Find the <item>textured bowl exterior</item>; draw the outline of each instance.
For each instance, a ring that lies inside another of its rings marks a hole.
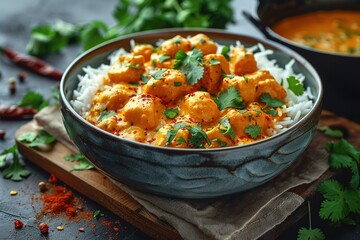
[[[135,34],[106,43],[83,54],[70,65],[63,77],[60,88],[62,112],[64,123],[70,137],[82,153],[103,173],[115,180],[143,191],[165,196],[184,198],[204,198],[215,197],[234,193],[250,189],[265,183],[282,172],[296,160],[304,151],[311,141],[321,112],[322,88],[320,80],[316,72],[308,62],[294,52],[269,41],[258,40],[247,36],[232,34],[224,31],[214,30],[192,30],[166,29]],[[160,39],[165,39],[180,34],[184,36],[193,35],[202,32],[221,43],[228,44],[240,40],[243,44],[253,45],[260,42],[267,48],[273,49],[280,64],[285,64],[292,58],[296,59],[295,71],[305,73],[307,80],[306,84],[311,87],[316,98],[312,111],[288,130],[275,136],[248,145],[214,149],[181,149],[153,146],[119,138],[93,126],[76,113],[69,102],[72,98],[72,93],[78,83],[77,74],[83,74],[81,68],[87,65],[96,67],[105,62],[108,55],[113,51],[121,47],[129,49],[129,40],[133,39],[137,42],[146,42],[153,43]]]

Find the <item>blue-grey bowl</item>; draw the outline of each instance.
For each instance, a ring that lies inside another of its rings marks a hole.
[[[60,91],[61,99],[61,109],[65,126],[70,137],[79,149],[94,165],[97,169],[112,179],[142,191],[165,196],[184,198],[210,198],[234,193],[250,189],[265,183],[282,172],[294,162],[305,150],[313,138],[316,126],[320,117],[323,91],[319,76],[312,66],[302,57],[290,49],[268,40],[261,40],[220,30],[206,29],[194,29],[190,30],[178,29],[166,29],[132,34],[108,42],[89,50],[73,61],[67,69],[61,81]],[[260,42],[267,48],[275,50],[273,56],[282,67],[292,59],[297,60],[293,68],[296,73],[303,73],[306,78],[305,85],[311,88],[315,97],[313,109],[298,122],[287,130],[274,136],[247,145],[213,149],[182,149],[154,146],[125,139],[113,135],[94,126],[81,117],[71,106],[70,101],[73,96],[73,90],[77,88],[78,82],[77,74],[84,74],[82,68],[88,65],[96,68],[102,63],[107,63],[107,56],[118,48],[130,49],[130,39],[143,43],[154,43],[161,39],[167,39],[179,34],[185,36],[194,35],[200,32],[204,33],[221,44],[234,44],[238,40],[246,46],[252,46]]]

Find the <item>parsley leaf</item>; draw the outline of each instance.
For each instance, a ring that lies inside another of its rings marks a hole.
[[[222,47],[221,54],[229,61],[230,58],[229,57],[230,47],[226,45],[225,45]]]
[[[176,60],[174,64],[174,69],[176,69],[181,70],[181,71],[186,77],[187,82],[191,85],[193,85],[197,83],[203,76],[204,71],[203,62],[203,55],[201,51],[201,50],[195,48],[188,54],[186,54],[183,50],[179,50],[175,55]]]
[[[251,124],[249,125],[245,128],[245,133],[247,133],[251,138],[255,139],[261,135],[261,127],[258,125]]]
[[[12,153],[13,159],[12,163],[8,168],[4,169],[3,174],[4,178],[9,178],[14,181],[20,181],[24,178],[30,176],[31,172],[27,170],[24,166],[20,164],[19,155],[17,145],[15,145],[5,150],[0,156],[0,162],[1,166],[0,167],[4,167],[6,162],[6,158]]]
[[[77,171],[93,169],[94,167],[87,159],[83,154],[79,153],[78,154],[66,155],[64,157],[65,160],[70,162],[74,162],[75,161],[79,162],[79,164],[72,166],[74,167],[70,170],[73,171]]]
[[[162,69],[160,70],[159,70],[152,74],[150,74],[155,80],[159,80],[163,78],[163,73],[164,73],[168,70],[166,69]]]
[[[230,123],[228,117],[226,117],[222,118],[219,122],[220,123],[219,127],[220,133],[224,134],[228,134],[231,138],[233,141],[235,138],[235,133],[232,128]]]
[[[286,79],[289,85],[288,87],[296,96],[300,96],[302,95],[304,91],[304,87],[300,82],[295,76],[290,76]]]
[[[228,88],[227,91],[222,91],[217,98],[214,99],[215,103],[217,104],[219,109],[222,110],[229,107],[238,108],[240,109],[245,108],[245,105],[243,104],[242,99],[238,91],[235,87],[232,86]]]
[[[162,63],[167,60],[171,58],[170,56],[166,55],[162,55],[161,57],[160,55],[159,62]]]
[[[264,108],[268,107],[272,107],[275,108],[280,107],[286,104],[278,99],[274,98],[273,99],[269,93],[265,93],[260,96],[260,101],[266,104],[264,107]]]
[[[105,119],[110,118],[116,114],[116,112],[112,110],[108,113],[106,107],[101,113],[97,121],[98,122],[100,122]]]
[[[334,130],[329,127],[324,126],[322,127],[317,127],[317,130],[321,131],[322,133],[323,131],[326,136],[337,138],[341,138],[344,137],[343,131],[342,133],[340,130]]]
[[[19,141],[24,142],[26,143],[28,147],[39,147],[45,145],[50,144],[56,141],[55,137],[51,135],[47,132],[44,130],[40,130],[40,131],[36,133],[32,132],[26,132],[20,135],[18,138]]]
[[[172,119],[175,118],[178,113],[179,113],[179,109],[175,108],[173,109],[165,109],[164,111],[164,115],[168,118]]]
[[[212,57],[209,61],[210,65],[219,65],[220,63],[221,62],[213,58]]]

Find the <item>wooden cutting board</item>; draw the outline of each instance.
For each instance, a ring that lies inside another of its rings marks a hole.
[[[19,151],[28,159],[44,170],[55,175],[59,179],[77,191],[113,212],[147,234],[157,239],[181,239],[181,237],[175,229],[152,214],[145,209],[129,195],[120,189],[107,178],[96,170],[82,171],[70,171],[75,163],[65,161],[63,156],[73,153],[58,141],[52,150],[47,152],[39,151],[28,147],[23,143],[17,141]],[[358,147],[360,146],[360,125],[356,123],[335,115],[327,111],[323,111],[319,125],[326,126],[341,130],[345,133],[345,138],[353,144]],[[305,205],[298,209],[285,221],[274,229],[270,231],[263,237],[267,239],[274,239],[280,235],[282,231],[292,225],[305,214]],[[334,175],[333,171],[327,171],[318,180],[311,184],[297,187],[291,190],[306,199],[313,195],[319,182]],[[316,133],[314,139],[309,147],[306,151],[310,153],[314,148],[318,148],[323,146],[325,142],[330,140],[321,133]],[[35,130],[35,122],[31,121],[19,129],[15,134],[16,138],[22,133]]]

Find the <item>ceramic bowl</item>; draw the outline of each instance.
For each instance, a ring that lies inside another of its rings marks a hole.
[[[207,198],[225,195],[247,190],[263,184],[281,173],[299,157],[307,147],[313,138],[316,126],[321,112],[322,92],[322,87],[320,79],[313,67],[303,58],[291,50],[271,41],[255,39],[249,36],[240,35],[218,30],[204,29],[185,30],[181,29],[166,29],[133,34],[105,43],[86,52],[71,63],[63,76],[60,87],[61,101],[61,109],[65,126],[70,137],[79,149],[94,165],[97,169],[112,179],[142,191],[164,196],[183,198]],[[213,149],[180,149],[154,146],[119,138],[92,125],[84,119],[72,108],[70,101],[78,84],[77,74],[84,74],[82,68],[88,65],[96,67],[103,63],[107,63],[107,56],[118,48],[130,49],[130,39],[140,43],[154,43],[161,39],[167,39],[179,34],[183,36],[195,35],[200,32],[206,34],[220,44],[234,44],[238,39],[246,46],[252,46],[260,42],[267,48],[275,50],[273,56],[282,67],[292,59],[296,60],[293,71],[303,73],[306,78],[305,84],[311,88],[315,97],[313,109],[298,122],[287,130],[274,136],[247,145]]]

